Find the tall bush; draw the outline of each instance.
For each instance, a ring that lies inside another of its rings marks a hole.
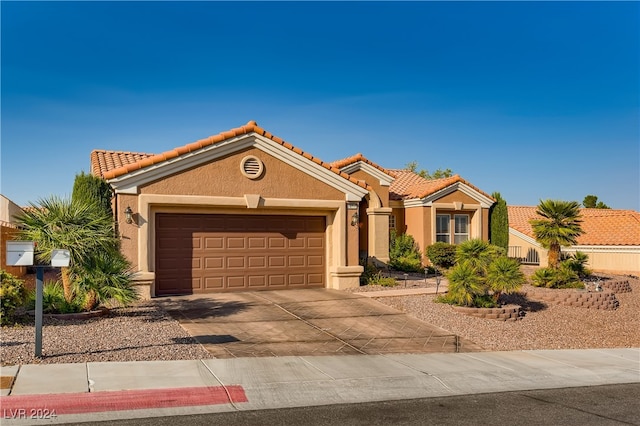
[[[73,188],[72,196],[72,200],[76,202],[95,206],[106,215],[111,218],[113,214],[111,201],[112,197],[112,190],[108,183],[103,179],[93,175],[82,172],[76,175]]]
[[[491,195],[497,202],[492,206],[490,214],[490,239],[491,243],[507,250],[509,241],[509,234],[508,213],[507,204],[499,192],[495,192]]]
[[[412,236],[408,234],[397,234],[395,230],[392,230],[390,236],[390,247],[389,254],[390,256],[389,267],[396,270],[408,272],[422,272],[422,254],[417,244]]]

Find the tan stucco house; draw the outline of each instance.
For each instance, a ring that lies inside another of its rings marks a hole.
[[[598,209],[584,208],[580,210],[582,222],[581,226],[584,232],[577,240],[578,244],[570,247],[563,247],[561,252],[571,254],[580,251],[588,255],[589,259],[588,267],[597,272],[602,272],[640,276],[640,213],[632,210]],[[530,223],[531,219],[540,218],[536,213],[538,207],[526,206],[508,206],[509,226],[509,256],[520,258],[526,263],[537,265],[545,268],[548,264],[548,251],[537,242]]]
[[[363,269],[358,261],[365,256],[385,264],[389,259],[389,228],[411,233],[422,248],[436,241],[458,242],[471,238],[488,239],[488,211],[495,200],[458,176],[429,181],[407,170],[387,170],[359,155],[331,163],[327,163],[271,134],[252,121],[243,126],[158,154],[96,150],[91,153],[91,172],[107,180],[115,192],[113,204],[123,253],[134,263],[136,282],[152,297],[173,294],[319,287],[339,289],[357,286]]]

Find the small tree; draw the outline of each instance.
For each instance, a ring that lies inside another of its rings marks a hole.
[[[548,249],[548,263],[550,268],[558,268],[560,259],[561,246],[570,246],[577,243],[577,237],[583,233],[581,226],[581,219],[579,204],[574,201],[570,201],[544,200],[539,203],[536,213],[542,218],[530,220],[536,240],[545,248]]]
[[[112,194],[112,190],[108,183],[103,179],[99,177],[82,172],[76,175],[71,199],[79,203],[84,203],[94,205],[111,218],[113,214],[111,202]]]
[[[598,201],[598,197],[594,195],[586,195],[583,201],[583,205],[586,209],[587,208],[610,209],[610,207],[601,201]]]
[[[434,173],[429,173],[427,169],[422,169],[418,171],[418,162],[414,160],[406,164],[405,168],[408,170],[417,174],[423,178],[428,180],[439,179],[453,176],[452,170],[448,168],[444,169],[438,168]]]
[[[490,214],[490,239],[492,244],[508,250],[509,238],[509,229],[507,204],[499,192],[495,192],[491,195],[497,202],[492,206]]]

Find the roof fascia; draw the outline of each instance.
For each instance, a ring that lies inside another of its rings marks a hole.
[[[377,168],[361,160],[359,160],[356,162],[348,165],[341,168],[340,170],[348,174],[361,170],[370,175],[378,179],[381,186],[388,186],[396,179],[391,176],[383,172]]]
[[[138,194],[138,187],[234,153],[253,146],[281,160],[344,193],[347,201],[359,201],[368,193],[367,189],[361,187],[354,183],[295,152],[273,141],[254,132],[239,135],[185,154],[109,180],[116,193],[127,194]]]
[[[255,134],[256,139],[255,146],[263,151],[303,172],[336,189],[344,193],[346,197],[346,201],[360,201],[369,191],[309,159],[297,153],[266,137]]]
[[[430,206],[439,199],[458,190],[464,194],[469,196],[478,202],[482,208],[490,208],[494,203],[494,201],[483,194],[462,182],[456,182],[423,198],[407,199],[404,203],[405,207],[411,207],[422,206],[426,207]]]
[[[542,247],[538,241],[531,237],[511,227],[509,227],[509,234],[513,235],[523,240],[528,243],[538,247]]]

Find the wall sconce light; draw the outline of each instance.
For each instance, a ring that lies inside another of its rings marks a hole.
[[[131,224],[133,221],[132,216],[133,212],[130,206],[127,206],[125,210],[124,209],[125,219],[127,224]]]
[[[359,213],[356,211],[353,215],[351,219],[351,226],[357,226],[359,222]]]

